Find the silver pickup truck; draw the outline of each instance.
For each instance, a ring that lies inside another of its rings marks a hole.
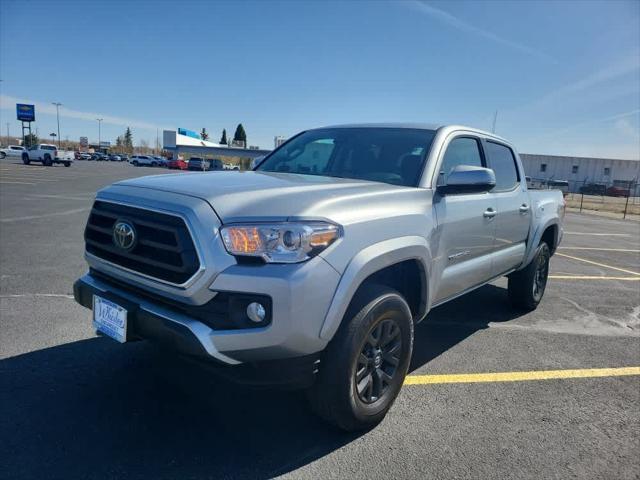
[[[508,276],[508,295],[515,309],[535,310],[546,288],[550,257],[561,240],[564,202],[560,191],[528,192],[522,165],[514,147],[502,138],[475,129],[458,126],[364,124],[321,128],[302,132],[265,157],[253,171],[160,175],[121,181],[98,192],[85,230],[86,256],[90,269],[74,286],[75,300],[92,311],[95,329],[121,342],[149,339],[215,367],[217,371],[245,383],[306,387],[313,411],[346,431],[367,428],[382,420],[398,394],[411,362],[415,324],[423,320],[431,309],[502,276]]]

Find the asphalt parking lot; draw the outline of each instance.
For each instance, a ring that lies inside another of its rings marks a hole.
[[[387,418],[374,430],[359,435],[334,431],[308,412],[301,393],[253,390],[231,385],[180,359],[172,358],[144,341],[124,345],[93,335],[89,312],[73,302],[72,282],[85,271],[82,234],[95,190],[119,179],[168,171],[114,163],[77,162],[72,168],[27,166],[5,158],[0,165],[0,478],[269,478],[280,475],[292,478],[640,478],[640,270],[640,223],[568,213],[563,244],[551,264],[551,277],[543,303],[536,311],[525,315],[511,309],[506,298],[506,281],[501,280],[435,310],[417,329],[411,376]],[[537,379],[552,370],[554,379]],[[522,374],[492,375],[507,372],[526,372]]]

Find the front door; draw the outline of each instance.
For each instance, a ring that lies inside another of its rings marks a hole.
[[[434,199],[434,206],[437,222],[437,238],[438,250],[434,264],[439,279],[433,302],[438,303],[463,292],[491,278],[491,254],[494,248],[497,207],[493,193],[463,193],[445,195],[435,194]],[[449,142],[439,168],[439,183],[446,183],[448,174],[457,165],[486,166],[481,151],[480,140],[470,136],[457,136]]]

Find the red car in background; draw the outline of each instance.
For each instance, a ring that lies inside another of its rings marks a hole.
[[[630,190],[631,189],[618,186],[612,186],[606,189],[606,195],[616,197],[629,197],[630,195]]]
[[[167,163],[167,168],[169,169],[173,169],[186,170],[188,166],[186,162],[182,159],[181,158],[177,159],[169,159]]]

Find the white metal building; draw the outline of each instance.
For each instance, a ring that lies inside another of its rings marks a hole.
[[[520,154],[526,175],[533,179],[556,180],[567,180],[572,191],[576,190],[582,185],[590,183],[604,184],[609,186],[614,185],[636,185],[640,179],[640,160],[631,160],[596,158],[527,154]]]

